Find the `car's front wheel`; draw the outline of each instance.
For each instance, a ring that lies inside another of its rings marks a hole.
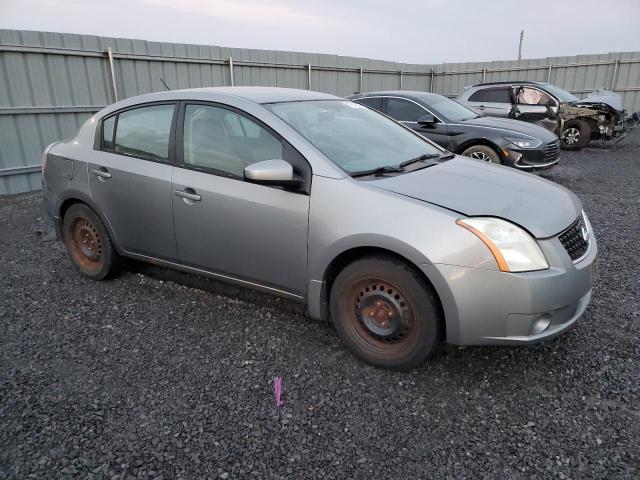
[[[560,137],[562,148],[568,150],[575,150],[583,148],[589,143],[591,135],[591,130],[588,123],[582,120],[570,120],[564,124],[562,133]]]
[[[332,319],[343,343],[358,357],[375,366],[397,370],[410,370],[425,360],[433,351],[439,342],[442,322],[436,297],[430,285],[410,266],[401,260],[384,256],[372,256],[357,260],[346,266],[336,277],[330,292],[330,310]]]
[[[63,239],[74,265],[82,273],[93,280],[101,280],[113,275],[120,269],[120,259],[109,237],[105,227],[97,214],[86,205],[78,203],[71,206],[64,215],[62,230]]]
[[[500,164],[502,163],[498,154],[494,149],[486,145],[473,145],[462,152],[462,156],[467,156],[472,158],[484,161],[489,163]]]

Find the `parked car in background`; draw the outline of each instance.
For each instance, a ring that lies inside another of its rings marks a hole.
[[[84,124],[74,138],[48,146],[43,154],[43,202],[78,271],[96,281],[117,273],[121,257],[129,257],[266,291],[307,303],[312,318],[332,320],[343,342],[359,357],[377,366],[407,370],[425,360],[441,340],[460,345],[495,344],[527,344],[559,335],[574,324],[590,303],[597,247],[591,227],[578,198],[567,189],[535,176],[451,154],[413,131],[366,107],[331,95],[303,90],[251,87],[230,87],[160,92],[126,99],[99,111]]]
[[[559,142],[556,135],[541,127],[509,119],[486,118],[442,95],[416,91],[382,91],[352,95],[349,99],[384,113],[452,152],[493,163],[502,164],[525,170],[534,170],[548,168],[556,164],[559,157]]]
[[[562,147],[566,149],[578,149],[584,147],[592,139],[619,139],[640,122],[640,111],[629,116],[623,108],[620,96],[614,92],[603,90],[594,92],[582,99],[550,83],[530,81],[510,81],[478,84],[465,88],[463,93],[457,98],[458,102],[481,114],[494,117],[512,118],[539,124],[557,133],[561,140]]]

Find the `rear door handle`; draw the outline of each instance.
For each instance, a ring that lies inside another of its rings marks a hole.
[[[201,201],[201,196],[195,193],[195,190],[194,190],[190,188],[186,188],[185,190],[175,190],[174,192],[176,196],[189,200],[194,202]]]
[[[92,169],[91,173],[97,176],[101,179],[108,179],[112,177],[112,174],[108,172],[107,168],[102,167],[98,169]]]

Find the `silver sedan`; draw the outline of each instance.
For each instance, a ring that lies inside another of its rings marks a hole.
[[[103,109],[84,124],[74,138],[48,146],[44,154],[43,194],[45,206],[78,271],[97,281],[115,274],[125,256],[227,281],[305,302],[313,319],[331,319],[344,344],[360,358],[380,367],[408,370],[426,359],[441,340],[458,345],[526,344],[556,336],[571,327],[587,308],[591,295],[597,249],[591,226],[578,198],[567,189],[533,175],[454,155],[383,115],[350,101],[317,92],[274,88],[240,87],[169,91],[130,98]]]

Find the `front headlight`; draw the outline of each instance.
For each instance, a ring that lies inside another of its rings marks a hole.
[[[504,139],[522,149],[533,149],[538,148],[542,144],[542,140],[532,139],[528,139],[514,138],[506,137]]]
[[[467,229],[477,236],[489,249],[493,255],[501,272],[519,272],[541,270],[549,268],[546,258],[534,238],[521,228],[507,221],[498,218],[486,217],[475,217],[457,220],[457,224]]]

